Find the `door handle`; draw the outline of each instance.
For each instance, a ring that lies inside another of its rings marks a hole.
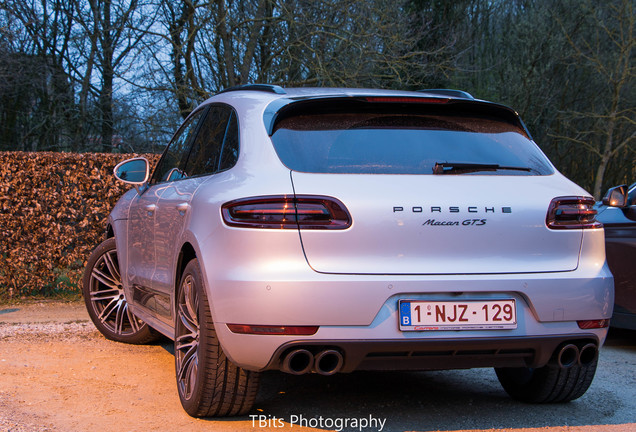
[[[154,204],[148,204],[150,205],[146,205],[145,208],[149,216],[153,215],[156,209],[156,205]]]
[[[183,216],[190,207],[190,205],[186,202],[185,202],[177,205],[176,208],[178,210],[179,214]]]

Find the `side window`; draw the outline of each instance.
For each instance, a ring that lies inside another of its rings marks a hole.
[[[238,131],[236,119],[236,115],[230,107],[217,105],[211,107],[209,112],[202,124],[196,138],[186,166],[186,170],[190,176],[195,176],[211,174],[230,168],[235,164],[238,156]],[[231,164],[225,161],[229,157]],[[233,156],[232,149],[236,149]]]
[[[196,132],[198,125],[206,110],[202,109],[191,117],[179,130],[173,138],[154,171],[151,183],[154,183],[177,180],[190,175],[185,169],[185,165],[192,142],[192,138]]]
[[[233,112],[229,122],[219,163],[219,172],[233,167],[237,162],[239,153],[239,133],[236,113]]]

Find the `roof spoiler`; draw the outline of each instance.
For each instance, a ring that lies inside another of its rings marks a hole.
[[[276,85],[266,84],[246,84],[244,85],[240,85],[228,88],[221,91],[216,94],[218,94],[235,91],[242,91],[246,90],[251,91],[260,91],[278,94],[286,94],[285,90],[281,87]]]
[[[417,90],[417,92],[426,93],[457,98],[472,100],[476,99],[469,93],[461,90],[449,89],[423,89],[421,90]]]

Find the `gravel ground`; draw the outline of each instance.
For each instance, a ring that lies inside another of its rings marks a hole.
[[[62,341],[71,343],[81,339],[100,337],[93,324],[89,322],[88,318],[76,313],[68,314],[69,310],[78,309],[68,307],[67,303],[55,303],[51,305],[44,303],[37,303],[20,307],[20,314],[3,313],[0,318],[0,347],[8,343],[23,345],[48,341]],[[47,432],[60,430],[51,425],[47,425],[47,419],[30,410],[27,415],[14,409],[13,403],[15,398],[0,384],[0,431],[23,432]],[[53,319],[59,319],[59,316],[51,316],[51,306],[55,307],[57,311],[61,311],[79,322],[47,322]],[[3,369],[8,361],[1,350],[0,355],[0,368]],[[18,308],[0,307],[0,312],[10,310]],[[27,320],[36,322],[14,322],[18,320]]]
[[[290,424],[289,419],[297,413],[309,418],[377,417],[386,419],[385,432],[419,431],[610,432],[636,432],[636,332],[613,332],[601,354],[599,370],[590,390],[580,399],[569,404],[541,406],[521,404],[506,397],[490,368],[459,371],[342,374],[332,377],[313,375],[298,377],[275,372],[264,374],[253,413],[270,420],[263,428],[249,418],[196,420],[186,415],[179,402],[174,381],[174,361],[169,340],[150,345],[132,346],[106,340],[95,330],[81,303],[36,302],[23,305],[0,305],[0,431],[28,432],[141,431],[185,430],[192,431],[235,431],[244,432],[329,430],[325,428],[305,428]],[[274,418],[283,420],[284,425],[274,422]],[[370,432],[378,429],[366,428],[361,431]]]

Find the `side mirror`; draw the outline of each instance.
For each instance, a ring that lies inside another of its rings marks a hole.
[[[603,198],[602,203],[608,206],[621,208],[626,206],[628,197],[627,185],[623,185],[615,187],[609,189],[606,194]]]
[[[147,183],[150,172],[148,159],[141,157],[126,160],[116,165],[114,169],[114,176],[119,180],[127,184],[132,184],[140,195],[141,192],[140,187],[143,187]]]
[[[171,169],[166,177],[167,182],[168,181],[172,181],[181,179],[187,177],[186,173],[175,167]]]

